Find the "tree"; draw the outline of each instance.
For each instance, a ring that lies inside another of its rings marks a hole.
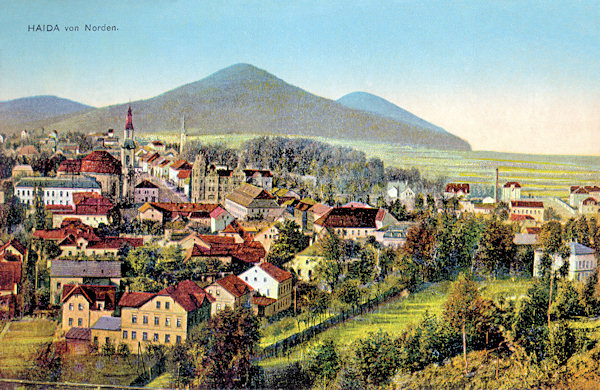
[[[369,246],[365,246],[360,252],[360,261],[353,263],[348,273],[348,277],[354,278],[358,280],[363,284],[365,284],[372,280],[375,273],[376,261],[376,254],[373,248]]]
[[[358,281],[353,279],[348,279],[343,282],[336,290],[335,294],[337,299],[342,305],[344,307],[349,307],[354,308],[359,306],[361,299],[361,293]]]
[[[308,361],[308,370],[317,382],[322,382],[325,384],[332,381],[336,376],[341,367],[341,361],[336,351],[335,343],[330,339],[324,341],[316,346],[309,352]]]
[[[397,261],[398,255],[399,253],[395,250],[391,248],[386,248],[380,252],[379,257],[380,278],[383,278],[392,272],[393,268]]]
[[[437,266],[434,261],[435,247],[435,229],[429,224],[422,220],[418,225],[412,227],[408,230],[407,235],[406,242],[403,248],[404,253],[410,256],[415,263],[419,265],[421,277],[425,280],[431,280],[437,278]]]
[[[463,274],[461,274],[455,283],[453,283],[448,299],[444,305],[444,318],[456,329],[462,331],[463,345],[463,353],[465,365],[465,374],[468,374],[468,368],[466,336],[466,332],[467,328],[475,323],[480,315],[482,300],[475,282]]]
[[[358,372],[365,382],[374,386],[380,386],[385,385],[398,369],[398,355],[393,341],[387,333],[380,331],[376,333],[369,333],[366,338],[357,340],[353,345],[354,355],[353,360]]]
[[[278,224],[279,234],[278,238],[274,241],[266,258],[267,261],[279,267],[292,260],[296,254],[306,248],[309,242],[309,237],[305,235],[300,231],[300,227],[292,220],[287,220],[282,224]]]
[[[183,344],[176,344],[168,350],[166,354],[166,368],[170,375],[172,381],[174,382],[175,386],[179,388],[187,386],[193,379],[194,375],[194,362],[187,347]]]
[[[316,276],[324,281],[329,286],[332,291],[334,290],[342,273],[343,249],[343,242],[334,232],[328,232],[321,242],[321,250],[322,260],[316,265],[315,270]]]
[[[476,256],[477,261],[482,265],[487,272],[497,276],[499,269],[510,270],[514,259],[516,249],[513,242],[514,234],[510,226],[504,224],[494,218],[487,222],[480,243]]]
[[[260,339],[259,326],[258,320],[248,308],[240,307],[233,310],[227,308],[210,319],[206,331],[199,334],[203,337],[200,342],[204,348],[204,352],[201,366],[195,368],[199,371],[201,379],[211,388],[224,388],[243,387],[249,382],[253,355]]]

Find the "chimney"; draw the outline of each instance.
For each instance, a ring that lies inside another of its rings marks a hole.
[[[499,199],[499,168],[496,168],[496,177],[495,194],[495,203],[498,203]]]

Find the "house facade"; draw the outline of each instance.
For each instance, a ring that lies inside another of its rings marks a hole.
[[[564,259],[558,254],[551,255],[551,270],[557,274],[566,261],[568,270],[567,279],[575,281],[584,281],[596,271],[597,263],[595,252],[593,249],[578,243],[572,242],[567,244],[571,253],[568,258]],[[533,277],[542,277],[542,268],[541,268],[543,253],[542,249],[537,249],[534,255],[534,262]]]
[[[159,187],[154,184],[148,180],[143,180],[134,187],[134,203],[158,202],[159,200]]]
[[[105,260],[100,261],[88,260],[84,261],[64,260],[52,260],[50,264],[50,278],[51,298],[53,302],[58,303],[62,294],[64,285],[77,285],[75,284],[118,286],[121,279],[121,262]]]
[[[517,182],[506,182],[502,188],[501,201],[508,203],[511,201],[517,201],[521,199],[521,185]]]
[[[235,275],[230,275],[218,280],[207,287],[206,290],[214,299],[211,309],[211,314],[213,316],[219,312],[228,308],[234,309],[238,307],[250,307],[251,303],[251,298],[253,294],[253,290],[251,286]]]
[[[74,206],[73,194],[83,192],[92,192],[100,194],[101,190],[100,184],[92,178],[80,177],[72,179],[44,177],[27,177],[20,180],[15,187],[15,194],[21,203],[32,206],[38,189],[40,190],[41,197],[44,205],[65,205]]]
[[[128,344],[131,350],[136,350],[139,344],[143,347],[150,343],[171,345],[185,341],[192,327],[210,318],[212,296],[194,282],[189,280],[180,282],[177,286],[170,286],[157,293],[125,292],[118,303],[121,308],[121,342]]]
[[[258,295],[270,298],[275,299],[274,306],[274,313],[278,313],[291,307],[292,301],[292,275],[290,272],[283,270],[268,262],[263,262],[256,265],[239,275],[239,278],[251,286]]]
[[[101,316],[110,316],[116,308],[116,286],[72,285],[63,286],[61,303],[62,305],[62,329],[65,331],[73,327],[79,327],[90,328]]]
[[[242,184],[226,197],[225,202],[225,208],[234,218],[242,220],[251,219],[263,219],[268,220],[271,212],[280,208],[274,197],[262,188],[249,184]]]
[[[525,201],[522,200],[518,201],[511,201],[509,204],[509,209],[511,214],[518,215],[531,216],[535,221],[539,222],[543,222],[544,218],[544,203],[541,201]]]

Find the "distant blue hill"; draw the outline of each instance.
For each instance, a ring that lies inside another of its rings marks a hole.
[[[0,102],[0,122],[2,122],[3,127],[18,124],[43,120],[82,112],[93,108],[93,107],[70,100],[54,96],[45,95],[43,96],[37,96],[21,98],[7,101]]]
[[[379,115],[383,117],[388,118],[404,123],[441,133],[449,134],[446,130],[431,123],[390,102],[378,96],[365,92],[352,92],[338,99],[337,102],[351,108]]]

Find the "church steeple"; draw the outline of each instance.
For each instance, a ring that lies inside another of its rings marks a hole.
[[[127,139],[133,139],[133,135],[134,129],[132,122],[132,110],[130,106],[129,106],[127,114],[127,118],[125,127],[125,131],[124,138]]]
[[[182,116],[182,126],[180,130],[180,135],[179,152],[180,156],[182,154],[186,143],[187,143],[187,133],[185,125],[185,116]]]

